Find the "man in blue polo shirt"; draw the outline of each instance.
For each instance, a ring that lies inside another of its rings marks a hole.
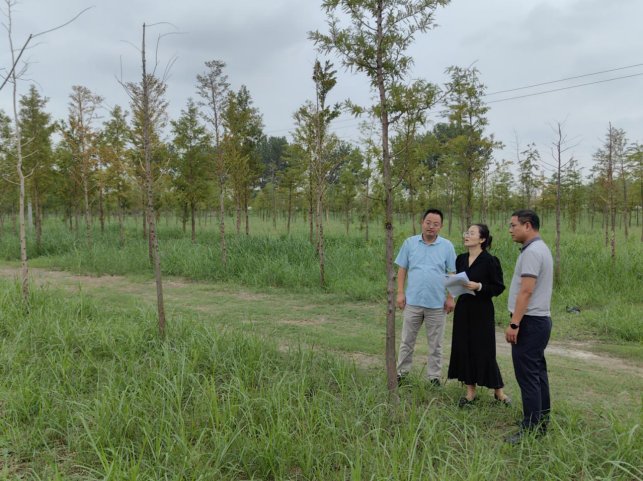
[[[421,226],[422,234],[406,239],[395,261],[398,266],[398,285],[397,306],[404,311],[402,338],[398,356],[397,372],[399,384],[410,371],[416,339],[422,323],[424,323],[429,347],[429,353],[427,363],[427,376],[433,386],[439,387],[442,367],[442,355],[446,315],[454,310],[454,298],[445,291],[443,279],[445,273],[454,272],[456,255],[452,243],[438,235],[443,225],[443,213],[436,209],[429,209],[424,215]],[[408,281],[405,292],[404,287],[408,271]]]

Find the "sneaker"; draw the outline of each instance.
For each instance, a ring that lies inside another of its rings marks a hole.
[[[405,384],[406,379],[406,375],[397,375],[397,381],[398,387],[400,387],[404,384]]]

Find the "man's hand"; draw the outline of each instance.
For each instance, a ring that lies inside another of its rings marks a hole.
[[[406,305],[406,298],[404,293],[399,293],[397,296],[397,306],[402,310],[404,310]]]
[[[514,329],[509,326],[506,331],[506,341],[509,343],[517,344],[517,338],[519,330],[519,327],[518,329]]]
[[[480,286],[480,284],[476,282],[472,281],[471,281],[467,283],[463,283],[462,286],[471,291],[477,291]]]
[[[444,308],[447,314],[448,314],[454,311],[455,307],[455,302],[453,298],[454,297],[448,296],[446,301],[444,305]]]

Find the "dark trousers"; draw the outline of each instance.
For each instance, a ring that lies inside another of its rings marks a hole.
[[[517,344],[512,344],[512,357],[516,378],[521,390],[523,406],[524,417],[521,423],[522,429],[530,430],[537,429],[546,430],[548,418],[551,407],[547,367],[544,352],[550,337],[552,326],[552,322],[550,317],[524,315],[520,323],[520,328],[517,339]]]

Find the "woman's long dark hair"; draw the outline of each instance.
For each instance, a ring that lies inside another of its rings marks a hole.
[[[492,241],[492,237],[489,230],[488,226],[484,224],[472,224],[477,227],[478,227],[481,239],[486,239],[481,245],[482,250],[487,250],[491,249]]]

